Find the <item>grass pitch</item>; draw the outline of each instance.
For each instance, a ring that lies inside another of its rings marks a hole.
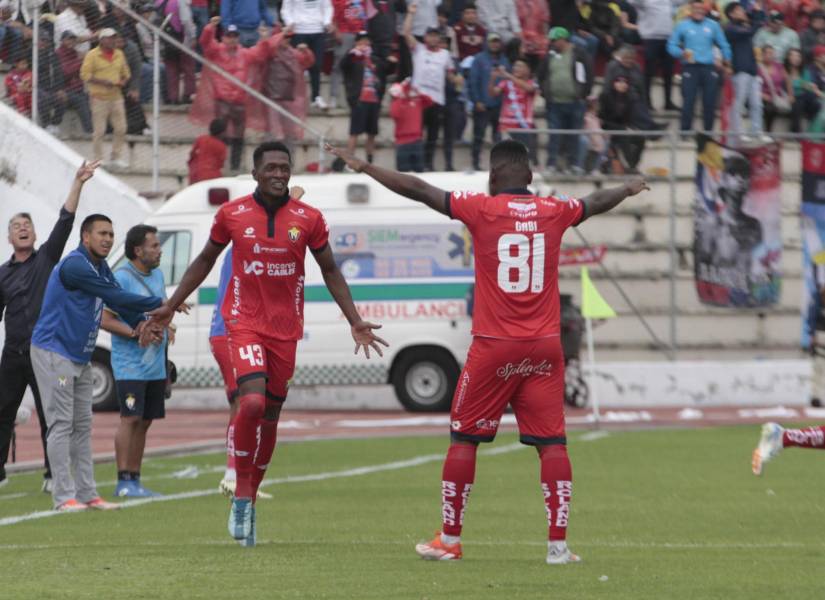
[[[791,449],[769,464],[762,479],[751,476],[748,457],[759,435],[756,427],[611,433],[601,438],[574,432],[569,443],[575,478],[569,535],[570,547],[584,558],[584,563],[553,568],[544,564],[546,525],[535,452],[528,448],[507,451],[517,438],[507,434],[485,449],[504,452],[481,456],[465,522],[463,561],[451,563],[424,562],[413,553],[414,542],[429,538],[440,525],[440,457],[447,445],[446,436],[280,444],[268,475],[281,481],[265,487],[276,498],[258,503],[258,548],[244,550],[226,534],[227,500],[215,493],[224,457],[216,454],[149,460],[144,469],[145,484],[174,498],[109,513],[69,514],[6,524],[9,518],[50,509],[50,498],[39,492],[40,474],[16,475],[0,493],[0,598],[151,598],[180,600],[194,598],[550,598],[693,598],[818,597],[825,546],[820,532],[825,515],[822,452]],[[114,466],[105,464],[96,468],[102,494],[113,493]],[[195,478],[172,478],[171,474],[193,468],[199,470]]]

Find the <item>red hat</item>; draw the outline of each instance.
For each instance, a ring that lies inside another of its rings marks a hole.
[[[817,45],[814,49],[813,56],[814,54],[814,58],[818,58],[821,56],[825,55],[825,45]]]

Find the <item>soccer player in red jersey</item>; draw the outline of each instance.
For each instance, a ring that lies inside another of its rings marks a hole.
[[[472,235],[475,258],[475,308],[473,316],[473,340],[454,395],[451,412],[451,442],[442,471],[442,528],[430,542],[416,545],[416,552],[425,559],[450,560],[462,558],[460,536],[465,508],[474,481],[477,445],[494,440],[504,409],[510,403],[517,418],[521,442],[536,447],[541,462],[540,477],[549,525],[547,564],[563,564],[581,560],[567,548],[566,535],[572,491],[571,467],[567,452],[563,407],[564,367],[560,338],[560,303],[558,285],[558,258],[563,231],[594,215],[609,211],[625,199],[649,188],[641,178],[617,188],[595,192],[582,200],[536,196],[526,188],[533,180],[526,146],[510,139],[495,145],[490,154],[489,193],[445,192],[416,177],[377,167],[330,147],[330,151],[344,160],[355,172],[364,172],[396,193],[422,203],[439,212],[464,223]]]
[[[204,281],[225,246],[232,242],[232,273],[222,307],[233,368],[238,388],[238,409],[233,424],[237,482],[228,525],[230,534],[244,546],[255,546],[255,514],[254,499],[274,451],[278,419],[294,369],[297,341],[303,337],[304,261],[308,247],[319,265],[327,288],[350,324],[356,354],[362,347],[367,359],[371,348],[382,355],[380,344],[388,345],[373,332],[379,325],[363,321],[355,308],[348,285],[336,264],[328,242],[328,227],[320,211],[289,196],[288,186],[291,172],[291,156],[288,148],[280,142],[268,142],[257,147],[253,155],[253,176],[258,185],[254,193],[225,204],[217,211],[208,243],[187,270],[178,288],[163,309],[149,312],[155,322],[167,323],[175,309]]]

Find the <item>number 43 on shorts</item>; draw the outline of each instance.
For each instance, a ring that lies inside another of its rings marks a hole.
[[[499,263],[497,280],[500,288],[507,293],[521,293],[527,291],[528,285],[532,293],[538,293],[543,290],[544,282],[545,258],[545,242],[544,233],[534,235],[532,240],[525,234],[507,234],[500,236],[498,244],[498,255]],[[512,270],[517,270],[517,279],[513,282],[511,275]],[[532,254],[532,275],[529,261]],[[512,247],[516,247],[516,254],[512,254]]]
[[[263,366],[264,364],[263,354],[261,346],[257,344],[253,344],[238,348],[240,359],[249,361],[251,366]]]

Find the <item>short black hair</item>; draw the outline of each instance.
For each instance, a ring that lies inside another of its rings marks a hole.
[[[83,221],[81,225],[81,238],[84,233],[90,232],[94,223],[100,221],[112,223],[111,219],[107,216],[99,213],[95,213],[86,217]]]
[[[124,253],[129,260],[134,260],[136,257],[135,248],[143,245],[148,234],[156,234],[158,231],[156,227],[144,224],[140,224],[130,228],[126,235],[124,247]]]
[[[462,12],[468,10],[477,10],[477,9],[476,5],[472,2],[465,4],[462,10]]]
[[[262,159],[263,155],[267,152],[278,151],[286,153],[289,159],[290,166],[292,163],[292,159],[290,150],[283,142],[277,141],[271,141],[269,142],[265,142],[261,144],[254,150],[253,157],[253,164],[257,169]]]
[[[523,143],[510,139],[499,141],[494,145],[490,152],[490,168],[494,169],[504,165],[524,167],[529,173],[530,169],[530,162],[528,149]]]
[[[209,127],[209,131],[210,135],[217,137],[224,133],[227,128],[227,124],[225,120],[221,118],[216,118],[211,121]]]

